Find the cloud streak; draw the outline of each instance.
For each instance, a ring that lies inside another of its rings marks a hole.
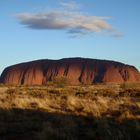
[[[72,10],[72,12],[68,10],[53,10],[55,11],[51,11],[34,14],[32,13],[21,13],[17,14],[17,18],[19,19],[20,23],[24,25],[29,28],[33,29],[44,30],[65,30],[67,33],[72,35],[73,36],[85,35],[88,34],[97,32],[101,32],[105,31],[110,33],[115,37],[119,37],[121,33],[116,30],[108,21],[110,19],[109,17],[105,17],[89,15],[78,12]],[[69,9],[74,9],[78,8],[79,4],[78,6],[75,2],[71,3],[60,3],[65,7],[69,7]]]
[[[68,3],[62,2],[61,1],[60,5],[65,8],[73,10],[81,8],[80,7],[80,5],[73,1]]]

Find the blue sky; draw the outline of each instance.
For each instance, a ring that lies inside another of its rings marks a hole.
[[[27,1],[23,0],[4,0],[0,2],[0,7],[1,11],[0,14],[1,19],[0,24],[1,31],[0,32],[0,72],[7,66],[22,62],[30,61],[38,59],[58,59],[66,57],[83,57],[114,60],[122,62],[136,66],[140,71],[140,54],[139,56],[140,48],[140,15],[139,17],[140,9],[140,0],[77,0],[73,1],[69,0],[31,0]]]

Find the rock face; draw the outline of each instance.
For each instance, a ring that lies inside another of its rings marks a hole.
[[[19,64],[8,67],[4,70],[0,78],[0,83],[6,84],[19,85],[43,85],[52,80],[56,77],[60,77],[64,76],[68,79],[70,83],[74,85],[79,84],[90,84],[106,82],[106,83],[110,82],[113,83],[134,82],[140,82],[140,76],[139,72],[134,66],[126,65],[125,64],[113,61],[101,60],[94,59],[76,58],[64,58],[66,59],[54,60],[41,60],[24,63]]]

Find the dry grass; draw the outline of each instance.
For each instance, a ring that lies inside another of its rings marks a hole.
[[[20,86],[15,87],[9,86],[0,86],[0,139],[18,139],[22,136],[23,137],[19,139],[26,139],[24,140],[33,139],[41,140],[52,139],[64,139],[68,140],[85,139],[90,139],[107,140],[112,139],[117,140],[130,139],[140,139],[140,85],[115,85],[110,84],[106,85],[82,86],[78,86],[56,87],[58,86],[53,87],[53,85],[45,87],[46,86],[34,86],[30,87]]]

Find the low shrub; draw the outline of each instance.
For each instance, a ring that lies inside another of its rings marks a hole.
[[[64,76],[60,77],[56,77],[52,80],[51,84],[55,86],[56,87],[61,87],[62,88],[68,85],[69,85],[69,83],[68,79]]]

